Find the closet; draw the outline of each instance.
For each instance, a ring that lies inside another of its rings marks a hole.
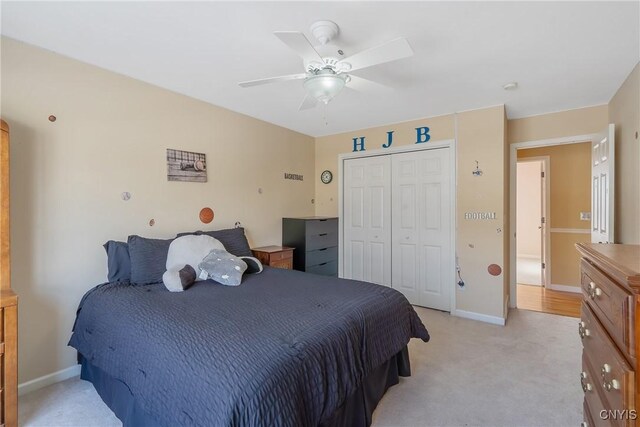
[[[343,277],[371,282],[395,288],[404,294],[412,304],[449,311],[452,285],[455,279],[452,255],[453,236],[452,223],[452,177],[450,148],[446,147],[357,158],[344,159],[343,170],[342,216],[343,230]]]

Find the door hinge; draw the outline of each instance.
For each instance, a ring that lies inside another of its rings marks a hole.
[[[544,224],[546,223],[546,219],[545,217],[541,217],[541,223]]]
[[[541,178],[544,178],[545,177],[545,173],[543,170],[541,173]]]
[[[542,263],[542,268],[545,269],[546,267],[546,265],[543,261]]]

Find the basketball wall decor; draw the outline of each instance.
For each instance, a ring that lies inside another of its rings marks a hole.
[[[212,209],[208,207],[204,207],[206,208],[202,208],[199,214],[199,218],[202,223],[206,224],[211,223],[214,218],[214,213]]]

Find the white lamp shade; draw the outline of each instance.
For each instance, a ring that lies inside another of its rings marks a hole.
[[[304,83],[304,86],[308,93],[319,101],[326,104],[340,92],[344,87],[346,83],[344,76],[333,74],[320,74],[307,78]]]

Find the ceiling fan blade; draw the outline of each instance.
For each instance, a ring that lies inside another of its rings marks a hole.
[[[273,33],[277,37],[304,59],[305,63],[318,62],[324,65],[324,61],[320,55],[303,33],[294,31],[279,31]]]
[[[317,99],[309,94],[307,94],[303,100],[299,108],[300,111],[309,109],[314,108],[317,104],[318,103]]]
[[[353,71],[396,60],[411,56],[414,52],[406,38],[401,37],[390,41],[378,46],[364,50],[345,59],[340,63],[348,63],[352,67],[347,71]]]
[[[347,87],[357,91],[378,94],[388,94],[394,90],[389,87],[376,82],[353,75],[349,75],[350,79],[346,86]]]
[[[237,83],[242,87],[249,87],[254,86],[271,83],[286,81],[303,79],[307,77],[307,75],[303,73],[299,74],[295,74],[261,79],[254,80],[241,82]]]

